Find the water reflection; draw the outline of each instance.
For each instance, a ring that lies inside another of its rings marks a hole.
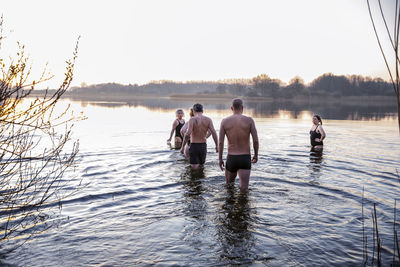
[[[329,142],[322,153],[309,152],[309,120],[299,123],[294,121],[284,122],[275,119],[259,120],[257,124],[260,138],[260,164],[253,170],[249,195],[240,195],[238,188],[225,188],[222,174],[214,163],[206,164],[205,170],[193,173],[188,164],[177,151],[168,151],[166,144],[175,109],[153,112],[146,108],[113,107],[100,108],[89,105],[84,111],[90,119],[76,125],[75,132],[81,141],[81,164],[64,178],[85,177],[88,185],[63,205],[60,215],[63,219],[59,228],[55,227],[49,232],[39,236],[27,244],[27,249],[22,248],[7,256],[16,265],[58,266],[95,265],[167,265],[226,266],[237,265],[276,266],[323,265],[346,266],[357,265],[362,259],[360,227],[361,197],[363,186],[367,203],[379,202],[377,213],[383,220],[393,218],[393,199],[400,195],[396,171],[400,163],[400,143],[396,124],[337,122],[328,125]],[[379,227],[383,242],[390,243],[394,225],[381,223]],[[278,114],[285,116],[293,113],[280,110]],[[358,140],[351,146],[347,145],[347,140]],[[365,235],[374,236],[370,226]],[[386,253],[382,258],[392,260]],[[323,186],[309,186],[318,182]],[[209,161],[217,159],[215,155]]]
[[[232,264],[242,264],[251,263],[254,258],[252,251],[255,244],[255,238],[254,238],[251,230],[252,226],[252,211],[248,197],[248,193],[238,193],[233,185],[226,185],[226,193],[225,200],[218,213],[217,231],[218,239],[221,245],[220,260],[222,263],[226,262]]]
[[[183,174],[180,176],[183,183],[183,194],[184,198],[183,213],[188,219],[183,232],[183,240],[188,244],[190,248],[200,251],[203,245],[210,240],[210,238],[207,233],[209,228],[207,219],[208,207],[208,203],[204,196],[205,192],[205,188],[203,184],[203,180],[205,177],[204,170],[201,168],[197,170],[192,170],[191,166],[187,166]]]
[[[322,163],[323,159],[323,148],[318,149],[314,148],[311,148],[310,153],[310,163],[320,166],[319,165]]]
[[[195,219],[199,219],[204,218],[207,208],[207,203],[202,194],[204,193],[204,188],[202,184],[202,179],[206,178],[205,177],[204,170],[205,169],[201,168],[194,170],[189,166],[187,166],[184,173],[182,174],[181,179],[183,183],[183,191],[185,206],[185,214]]]
[[[310,156],[310,162],[311,176],[314,180],[314,181],[318,179],[321,175],[321,169],[323,161],[323,149],[319,149],[311,148],[309,158]]]
[[[286,118],[301,119],[307,117],[311,117],[313,113],[321,114],[325,119],[346,120],[380,120],[385,119],[392,120],[396,120],[397,116],[397,107],[395,102],[379,102],[375,103],[372,101],[345,101],[308,103],[292,101],[245,101],[246,108],[254,117],[275,118]],[[226,111],[229,112],[231,104],[231,100],[227,99],[201,99],[185,100],[171,99],[167,97],[159,98],[141,98],[126,100],[122,99],[118,101],[105,101],[102,99],[85,100],[72,98],[72,100],[79,101],[82,106],[91,105],[112,108],[127,106],[130,107],[145,107],[151,110],[169,112],[178,108],[188,109],[196,102],[201,102],[206,110]]]
[[[261,117],[280,118],[278,117],[298,119],[303,117],[305,111],[310,111],[309,118],[311,118],[313,114],[320,114],[324,119],[347,120],[373,120],[390,119],[395,120],[397,107],[394,102],[386,103],[387,102],[376,103],[361,101],[325,102],[317,102],[301,103],[294,101],[281,102],[276,101],[272,102],[247,102],[246,107],[254,110],[254,114]],[[285,111],[283,115],[281,111]]]

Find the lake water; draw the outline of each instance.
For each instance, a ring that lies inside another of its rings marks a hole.
[[[76,123],[73,136],[80,140],[79,164],[75,170],[67,173],[66,178],[73,180],[83,179],[88,185],[62,203],[62,210],[56,204],[50,220],[55,223],[49,230],[37,235],[23,246],[5,257],[4,263],[19,266],[126,266],[139,265],[212,266],[243,265],[276,266],[361,265],[363,260],[362,221],[362,194],[364,188],[365,231],[368,239],[369,261],[372,257],[372,225],[371,212],[373,203],[377,203],[377,216],[383,247],[384,267],[392,262],[393,238],[393,208],[395,199],[400,200],[400,181],[396,171],[400,171],[400,138],[394,108],[349,107],[297,107],[263,103],[250,103],[244,113],[254,116],[260,140],[259,162],[253,165],[248,193],[240,194],[237,180],[235,186],[226,186],[223,174],[219,169],[213,141],[208,139],[208,153],[204,170],[196,173],[191,172],[187,161],[176,151],[169,148],[166,143],[176,108],[181,107],[187,111],[192,103],[158,99],[132,103],[111,103],[71,102],[73,109],[83,111],[89,119]],[[309,151],[309,133],[312,111],[322,115],[327,136],[323,153],[317,154]],[[205,103],[205,115],[212,118],[217,130],[223,117],[229,115],[229,103]]]

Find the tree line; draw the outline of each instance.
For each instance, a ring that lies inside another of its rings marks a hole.
[[[216,81],[198,81],[178,82],[166,80],[157,81],[153,81],[143,85],[133,84],[125,85],[117,83],[108,83],[89,85],[84,84],[79,87],[73,87],[70,94],[84,95],[99,94],[132,94],[147,95],[168,96],[174,94],[182,95],[189,94],[229,94],[237,96],[258,97],[286,98],[289,99],[299,96],[332,96],[336,97],[347,96],[393,96],[393,87],[390,83],[380,78],[374,78],[357,75],[335,75],[331,73],[327,73],[318,77],[307,85],[302,78],[297,76],[286,83],[278,79],[272,78],[265,74],[262,74],[250,79],[235,79]]]

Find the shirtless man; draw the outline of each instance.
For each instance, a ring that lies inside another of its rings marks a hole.
[[[225,171],[226,183],[234,182],[238,173],[240,179],[239,184],[241,191],[245,191],[248,187],[251,167],[251,163],[256,163],[258,160],[258,154],[259,144],[257,132],[253,118],[242,115],[243,111],[243,101],[240,99],[233,99],[231,110],[232,110],[234,114],[222,120],[220,128],[219,139],[219,165],[222,171],[224,168],[224,163],[222,157],[224,146],[224,139],[226,134],[228,141],[228,152]],[[252,159],[250,153],[250,134],[252,137],[253,143],[254,155]]]
[[[190,139],[190,146],[189,150],[190,162],[192,168],[196,169],[205,163],[207,148],[206,142],[207,132],[210,130],[214,140],[216,148],[216,152],[218,152],[218,138],[211,119],[203,115],[203,106],[200,104],[196,104],[193,106],[194,116],[189,121],[188,129],[185,134],[184,138],[184,142],[182,145],[183,149],[186,143]],[[181,150],[182,154],[184,152]]]

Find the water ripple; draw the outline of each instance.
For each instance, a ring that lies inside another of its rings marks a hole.
[[[288,124],[267,120],[257,122],[260,133],[260,149],[259,162],[253,165],[249,191],[242,195],[236,185],[225,185],[224,172],[220,172],[213,142],[209,144],[206,164],[203,170],[194,173],[188,166],[188,162],[178,151],[170,150],[164,143],[169,131],[131,129],[128,134],[121,132],[109,133],[112,140],[122,140],[114,147],[107,144],[82,151],[79,157],[80,164],[75,173],[67,173],[63,180],[77,181],[81,177],[88,185],[68,199],[63,200],[56,227],[35,237],[25,248],[16,251],[6,260],[21,265],[64,266],[87,265],[124,265],[229,266],[233,265],[280,266],[340,266],[359,265],[362,261],[362,220],[366,226],[365,231],[370,241],[372,237],[371,209],[377,202],[377,213],[383,246],[383,255],[385,266],[391,260],[394,198],[399,200],[400,185],[396,170],[400,163],[400,144],[385,127],[373,127],[375,136],[385,136],[389,139],[377,139],[370,136],[371,128],[355,127],[344,122],[333,122],[325,127],[329,133],[323,153],[309,152],[307,131],[310,125]],[[351,140],[356,135],[358,141],[351,146],[346,141]],[[56,207],[61,203],[49,203],[47,208]],[[298,127],[304,127],[304,133],[298,133]],[[364,205],[364,218],[361,212]],[[371,144],[372,140],[380,144]]]

